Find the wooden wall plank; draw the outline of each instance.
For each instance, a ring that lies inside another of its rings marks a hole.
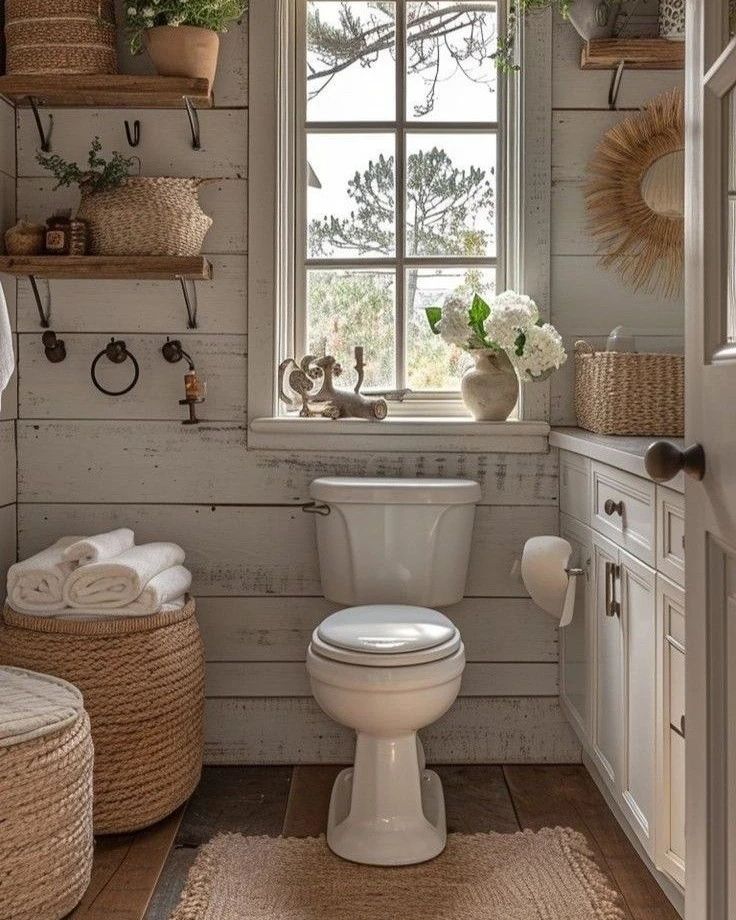
[[[279,661],[302,661],[313,631],[324,618],[342,606],[320,597],[238,598],[198,596],[197,601],[197,617],[203,636],[207,660],[211,662],[247,661],[252,662]],[[557,662],[557,631],[553,620],[538,609],[529,598],[466,598],[459,603],[441,610],[460,628],[468,662]]]
[[[86,162],[91,139],[99,135],[105,157],[115,150],[140,159],[141,176],[155,176],[247,178],[247,112],[243,110],[201,110],[198,115],[203,146],[198,150],[193,149],[187,118],[182,110],[171,110],[54,109],[44,110],[54,116],[53,151],[66,159],[80,163]],[[32,110],[26,108],[18,110],[18,175],[24,177],[48,177],[49,173],[37,162],[38,134]],[[140,122],[140,144],[133,149],[128,146],[124,126],[126,118],[131,126],[136,119]]]
[[[0,505],[7,505],[15,502],[17,493],[16,484],[16,460],[15,423],[11,420],[0,421]]]
[[[181,289],[177,282],[157,281],[119,281],[87,282],[72,280],[52,280],[48,282],[53,323],[57,331],[72,330],[107,333],[156,333],[180,337],[192,334],[245,334],[247,330],[247,281],[245,260],[239,255],[208,256],[213,268],[213,280],[196,282],[198,309],[198,330],[187,329],[187,315]],[[20,278],[18,282],[18,329],[23,332],[39,333],[39,316],[28,279]],[[42,296],[46,297],[46,282],[38,280]]]
[[[0,508],[0,584],[4,588],[7,571],[10,565],[16,561],[16,505],[13,503]]]
[[[15,108],[4,100],[0,100],[0,172],[15,179],[16,173],[15,121]]]
[[[64,534],[98,532],[125,525],[135,529],[138,542],[173,539],[182,545],[195,578],[193,593],[209,595],[321,595],[313,519],[298,508],[263,506],[236,507],[232,506],[104,504],[19,504],[19,540],[22,556],[31,555]],[[522,597],[527,595],[519,575],[512,571],[529,536],[558,532],[557,509],[549,507],[497,507],[478,508],[466,592],[468,596]]]
[[[21,382],[19,396],[22,418],[104,418],[181,419],[187,416],[178,402],[184,395],[183,375],[186,369],[185,362],[171,365],[160,355],[165,336],[125,335],[126,346],[139,362],[140,378],[133,390],[122,396],[108,396],[98,391],[91,381],[90,366],[97,353],[104,348],[109,339],[101,334],[64,333],[68,357],[61,363],[48,362],[38,334],[20,334]],[[201,415],[216,420],[245,420],[246,400],[247,337],[226,335],[210,336],[190,335],[184,345],[207,382],[207,402],[201,406]],[[103,357],[97,365],[98,380],[109,389],[122,389],[132,380],[133,370],[130,360],[116,366]]]
[[[394,453],[338,453],[245,451],[246,432],[242,425],[214,424],[206,420],[198,427],[183,426],[177,422],[68,421],[19,422],[20,492],[22,501],[124,502],[131,498],[131,483],[135,483],[135,497],[138,502],[179,502],[185,495],[187,501],[201,503],[290,504],[309,501],[309,484],[319,476],[352,476],[469,478],[481,483],[483,505],[557,505],[558,488],[557,459],[555,453],[523,455],[488,454]],[[160,374],[173,373],[179,386],[179,374],[162,362]],[[88,446],[84,464],[79,466],[80,443]],[[179,409],[175,402],[165,404],[169,414]],[[210,407],[209,400],[200,408],[205,419]],[[55,452],[56,464],[48,465],[49,451]]]
[[[557,698],[461,698],[438,722],[421,732],[429,763],[552,763],[581,762],[580,746],[560,709]],[[311,698],[264,699],[207,700],[205,727],[205,761],[217,764],[240,763],[346,763],[352,760],[354,744],[353,733],[327,718]]]

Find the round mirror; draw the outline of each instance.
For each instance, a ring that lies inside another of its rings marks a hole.
[[[655,160],[643,175],[641,182],[641,192],[642,198],[651,211],[661,216],[674,219],[684,217],[684,150],[678,150],[664,155]]]

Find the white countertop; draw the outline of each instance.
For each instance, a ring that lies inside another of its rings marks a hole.
[[[575,427],[552,428],[549,437],[549,442],[551,446],[577,453],[636,475],[649,479],[644,464],[644,454],[653,442],[664,439],[655,437],[640,437],[600,435]],[[684,493],[684,476],[681,472],[677,477],[665,484],[669,488]],[[679,438],[663,438],[679,447],[684,449],[684,440]]]

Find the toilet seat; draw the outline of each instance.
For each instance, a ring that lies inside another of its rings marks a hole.
[[[435,610],[410,605],[381,604],[347,608],[331,615],[313,631],[311,646],[313,652],[332,661],[368,667],[399,667],[424,664],[448,658],[455,654],[462,644],[460,632],[447,617]]]

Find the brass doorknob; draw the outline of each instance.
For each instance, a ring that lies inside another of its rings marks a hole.
[[[702,445],[696,444],[682,450],[668,441],[662,440],[652,443],[646,452],[644,460],[647,473],[655,482],[665,482],[670,480],[682,471],[693,478],[701,481],[705,473],[705,454]]]

